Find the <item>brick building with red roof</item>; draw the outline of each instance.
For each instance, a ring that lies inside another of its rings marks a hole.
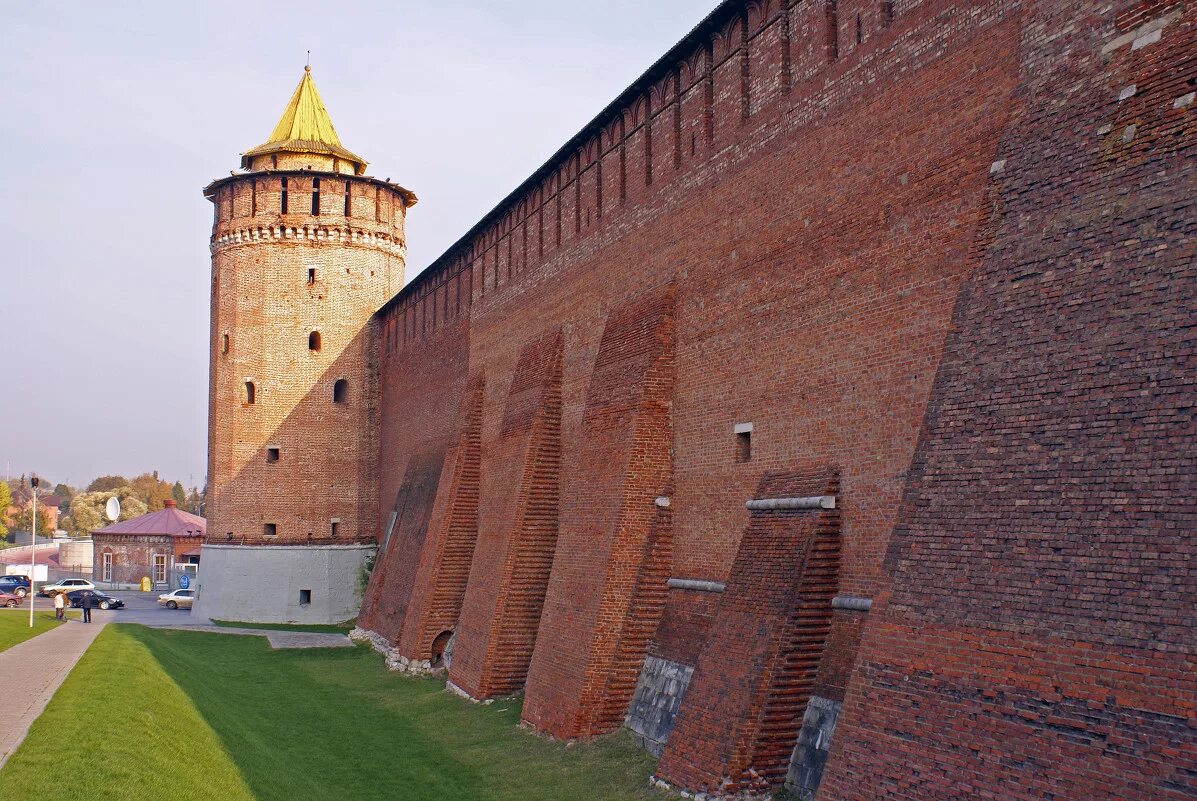
[[[205,518],[179,510],[174,500],[166,500],[163,509],[120,522],[92,532],[94,544],[94,579],[105,584],[136,584],[148,575],[156,588],[177,586],[180,575],[193,577],[199,563],[199,553],[206,536],[206,522]]]

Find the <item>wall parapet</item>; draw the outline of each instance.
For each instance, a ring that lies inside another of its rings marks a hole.
[[[806,107],[799,116],[803,122],[852,96],[835,90],[842,76],[853,71],[861,59],[847,59],[857,51],[871,52],[901,40],[900,16],[926,16],[916,8],[898,15],[892,3],[878,3],[856,14],[854,38],[847,33],[854,27],[836,16],[836,3],[823,0],[725,0],[457,241],[381,308],[379,314],[388,331],[397,330],[387,341],[389,351],[471,311],[472,306],[534,268],[553,269],[563,251],[661,194],[663,189],[683,181],[690,185],[710,178],[710,163],[730,153],[734,159],[746,124],[773,117],[802,102]],[[942,25],[941,36],[949,36],[958,26]],[[981,8],[972,15],[981,18],[989,12]]]
[[[212,247],[249,241],[299,239],[354,244],[381,245],[402,257],[405,243],[404,228],[407,209],[417,201],[415,195],[397,184],[366,177],[354,177],[303,170],[235,173],[204,188],[204,196],[213,203],[213,225],[210,240]]]

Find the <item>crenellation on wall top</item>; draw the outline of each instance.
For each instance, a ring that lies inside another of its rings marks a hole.
[[[530,286],[554,272],[580,247],[591,250],[646,219],[736,164],[771,146],[778,122],[788,129],[801,128],[831,113],[839,104],[860,102],[860,86],[873,86],[879,73],[936,59],[951,38],[982,31],[1001,17],[1000,8],[987,4],[959,20],[945,12],[888,11],[874,17],[868,35],[852,44],[850,37],[833,47],[831,38],[847,36],[833,18],[811,3],[782,0],[759,2],[725,2],[454,244],[381,307],[380,318],[402,317],[404,329],[426,337],[461,313],[496,302],[513,287]],[[719,36],[728,39],[726,49],[715,47]],[[425,307],[439,301],[440,312]]]
[[[492,249],[526,227],[539,234],[529,256],[522,252],[519,269],[550,263],[556,252],[602,228],[624,208],[639,205],[708,162],[735,144],[716,139],[766,109],[784,102],[795,106],[810,98],[790,90],[799,80],[848,60],[860,47],[809,47],[793,32],[805,29],[796,22],[799,15],[810,15],[812,4],[788,0],[725,0],[692,30],[389,302],[387,307],[419,295],[420,285],[448,281],[456,272],[495,268],[476,264],[494,258]],[[873,50],[879,42],[895,48],[905,32],[894,30],[892,11],[867,37]],[[715,85],[730,61],[737,61],[734,91],[740,95],[731,113]],[[855,79],[851,70],[837,69],[823,82],[804,81],[813,91],[841,97],[823,84]],[[832,15],[819,14],[814,17],[824,30],[807,32],[820,40],[842,36]],[[481,295],[501,290],[500,280],[474,282]],[[797,70],[801,58],[811,62],[803,74]],[[752,69],[757,82],[766,81],[753,90]],[[639,180],[638,189],[627,186]]]
[[[252,171],[232,172],[229,176],[214,180],[202,189],[203,195],[210,200],[215,201],[220,191],[228,185],[248,181],[278,179],[293,179],[307,180],[316,179],[340,183],[347,182],[355,186],[369,186],[388,191],[401,198],[405,207],[410,208],[418,203],[418,195],[404,187],[387,179],[381,179],[370,176],[359,176],[310,170],[260,170]]]

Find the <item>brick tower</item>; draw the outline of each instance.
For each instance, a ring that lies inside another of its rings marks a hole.
[[[243,154],[240,171],[211,183],[203,192],[213,203],[209,448],[207,512],[211,542],[289,543],[350,542],[376,537],[373,424],[374,402],[371,315],[404,284],[406,210],[417,201],[413,193],[395,184],[364,175],[367,162],[342,146],[307,67],[269,140]]]

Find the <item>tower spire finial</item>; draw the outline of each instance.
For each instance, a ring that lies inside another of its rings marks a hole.
[[[305,62],[305,72],[310,72],[311,67],[310,66],[310,49],[306,51],[307,53],[307,58]]]

